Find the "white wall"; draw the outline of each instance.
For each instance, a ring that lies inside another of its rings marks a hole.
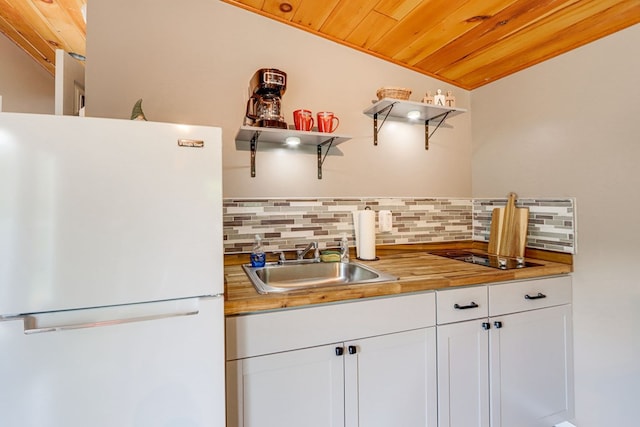
[[[2,96],[2,111],[10,112],[53,114],[54,108],[54,77],[5,36],[0,33],[0,96]]]
[[[469,107],[469,92],[449,85],[224,3],[211,0],[93,0],[88,4],[87,69],[86,80],[87,116],[128,118],[137,99],[143,98],[143,110],[149,120],[221,126],[223,130],[224,197],[365,196],[422,196],[467,197],[471,194],[471,165],[470,114],[460,115],[448,121],[454,128],[440,128],[432,139],[430,151],[424,151],[424,127],[387,122],[382,128],[378,148],[372,144],[372,120],[361,112],[370,106],[378,88],[387,85],[413,88],[412,100],[421,100],[426,90],[452,89],[459,107]],[[277,68],[288,73],[288,89],[282,100],[285,118],[292,125],[292,110],[303,108],[334,111],[341,121],[338,133],[354,137],[325,158],[322,181],[317,179],[315,148],[303,154],[285,150],[259,151],[257,155],[257,178],[250,178],[250,152],[236,149],[235,136],[243,121],[249,80],[256,70],[265,67]]]
[[[79,115],[81,107],[80,93],[84,92],[85,82],[85,68],[81,61],[74,58],[62,49],[56,49],[55,102],[55,114],[60,115]]]
[[[640,56],[636,54],[640,40],[640,24],[472,92],[473,128],[473,197],[499,197],[515,190],[521,197],[573,196],[577,198],[578,253],[575,258],[574,293],[576,424],[581,427],[626,426],[637,425],[638,400],[640,395],[640,281],[638,271],[640,224],[638,216],[640,209],[640,131],[638,127],[640,111]]]

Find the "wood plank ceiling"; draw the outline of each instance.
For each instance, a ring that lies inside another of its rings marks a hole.
[[[640,22],[640,0],[324,0],[221,0],[227,3],[246,9],[447,82],[471,90]]]
[[[22,49],[50,73],[55,74],[55,52],[58,48],[84,56],[86,55],[86,26],[81,9],[86,4],[87,0],[0,0],[0,31]]]
[[[640,0],[283,0],[221,0],[227,3],[240,7],[447,82],[465,89],[473,89],[640,22]],[[55,49],[59,48],[82,55],[86,55],[86,27],[81,10],[88,0],[0,0],[0,32],[13,41],[53,75],[55,68]]]

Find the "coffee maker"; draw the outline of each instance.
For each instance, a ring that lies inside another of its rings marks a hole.
[[[246,107],[245,125],[263,127],[287,129],[287,125],[281,112],[281,98],[286,89],[286,73],[276,69],[268,68],[258,69],[249,82],[250,97]]]

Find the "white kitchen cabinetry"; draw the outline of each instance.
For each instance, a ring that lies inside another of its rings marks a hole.
[[[228,427],[291,426],[310,426],[387,427],[391,425],[416,426],[436,426],[435,298],[433,292],[306,308],[227,318],[227,423]]]
[[[461,288],[437,292],[437,307],[438,317],[437,335],[438,357],[438,403],[439,427],[489,427],[489,340],[487,330],[489,326],[488,294],[487,285]]]
[[[573,411],[572,337],[571,316],[571,277],[557,277],[443,291],[438,291],[438,389],[439,427],[513,427],[548,427],[571,418]],[[458,319],[439,315],[448,308],[462,318]],[[488,291],[488,304],[483,305],[478,295]],[[452,323],[442,325],[441,318]],[[459,308],[453,310],[453,304],[457,304]]]
[[[345,370],[345,426],[349,427],[436,426],[436,360],[435,351],[436,345],[435,328],[431,327],[364,339],[354,342],[346,343]]]
[[[344,425],[344,365],[342,357],[337,357],[334,352],[335,345],[327,345],[253,357],[227,362],[227,404],[228,408],[227,426],[291,426],[332,427]]]
[[[571,300],[571,277],[559,277],[550,279],[515,283],[513,289],[502,285],[489,286],[491,325],[490,335],[491,391],[491,427],[507,427],[518,425],[525,427],[542,427],[551,426],[570,419],[573,415],[573,360]],[[532,310],[512,313],[516,310],[522,310],[527,303],[536,307]],[[505,302],[511,301],[512,310]]]

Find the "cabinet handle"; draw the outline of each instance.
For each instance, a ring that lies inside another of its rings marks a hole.
[[[478,308],[479,306],[479,305],[472,301],[470,304],[462,306],[456,303],[455,305],[454,303],[454,309],[462,310],[467,309]]]
[[[539,292],[537,295],[533,296],[530,295],[526,293],[524,298],[527,300],[533,300],[545,298],[547,297],[546,295]]]
[[[335,347],[335,352],[336,356],[342,356],[344,352],[344,348],[342,347]]]
[[[494,324],[494,326],[498,329],[502,328],[502,322],[500,321],[495,321]]]
[[[482,324],[482,328],[485,330],[489,330],[491,327],[490,323],[488,322],[483,322]]]
[[[348,353],[351,354],[356,354],[357,350],[357,347],[353,345],[349,345],[348,348]]]

